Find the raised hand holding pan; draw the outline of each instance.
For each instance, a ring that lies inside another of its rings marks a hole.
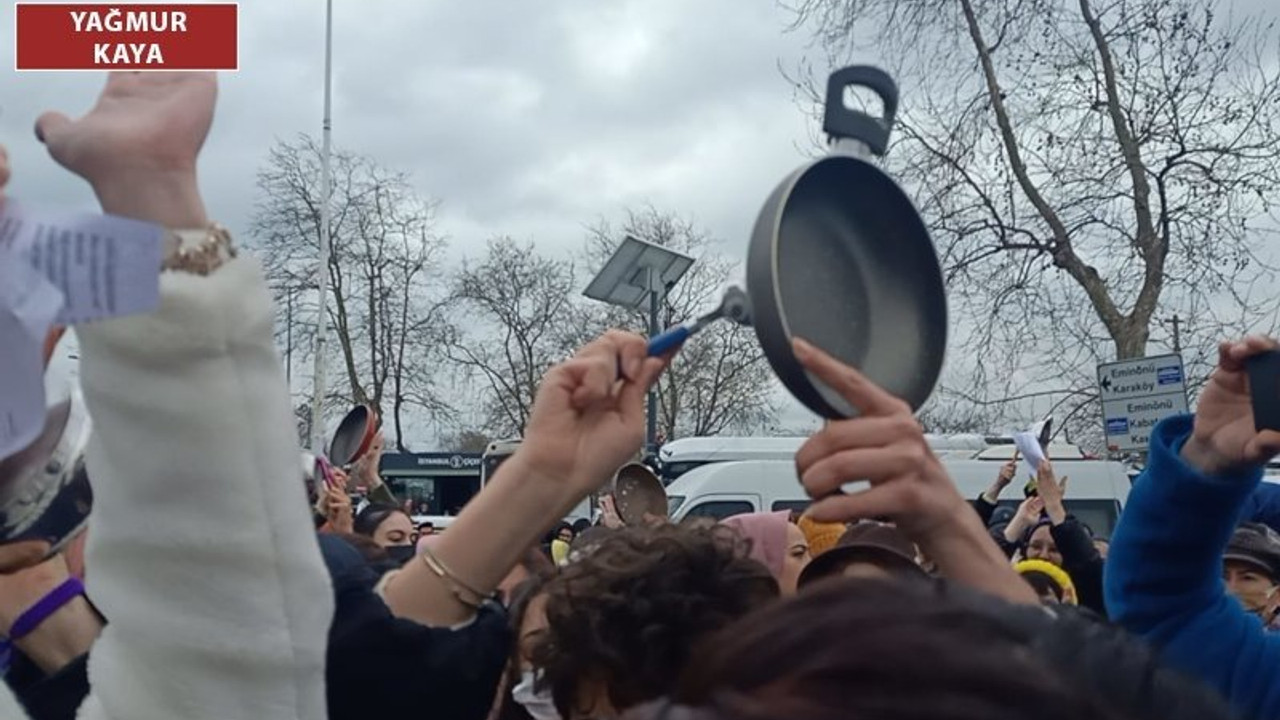
[[[805,369],[835,391],[860,412],[857,418],[831,421],[801,447],[796,456],[797,469],[807,493],[816,500],[809,513],[817,520],[831,522],[887,517],[912,536],[927,535],[936,526],[947,523],[960,512],[972,512],[925,441],[923,430],[908,404],[875,385],[862,374],[803,340],[795,339],[792,350]],[[846,495],[839,492],[848,482],[869,481],[869,488]]]
[[[1040,599],[1014,571],[926,443],[922,428],[912,413],[910,405],[869,381],[863,374],[800,339],[793,341],[793,351],[805,370],[836,391],[860,413],[856,418],[830,421],[801,447],[796,456],[797,471],[808,494],[816,501],[807,513],[818,521],[839,522],[888,517],[951,579],[1015,602],[1036,605]],[[871,487],[848,494],[840,493],[843,484],[867,480]]]

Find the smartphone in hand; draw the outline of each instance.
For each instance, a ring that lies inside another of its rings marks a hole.
[[[1259,433],[1265,430],[1280,431],[1280,350],[1272,350],[1252,357],[1247,361],[1252,409],[1255,421],[1255,428]]]

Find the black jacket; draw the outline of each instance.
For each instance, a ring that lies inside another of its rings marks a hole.
[[[505,611],[495,603],[484,606],[472,623],[460,629],[433,628],[393,616],[381,598],[372,591],[379,577],[355,548],[341,539],[323,534],[319,536],[322,553],[333,579],[336,601],[334,620],[330,630],[326,673],[329,720],[363,720],[367,718],[444,718],[460,720],[483,720],[489,712],[511,648],[512,638]]]

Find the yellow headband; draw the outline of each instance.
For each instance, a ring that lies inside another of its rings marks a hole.
[[[1064,604],[1077,605],[1077,599],[1075,587],[1069,575],[1058,566],[1043,560],[1031,559],[1018,562],[1013,568],[1020,574],[1031,572],[1037,572],[1045,575],[1055,582],[1062,591],[1063,600]]]

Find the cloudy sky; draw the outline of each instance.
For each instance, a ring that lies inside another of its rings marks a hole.
[[[480,246],[486,237],[503,232],[550,247],[578,247],[584,223],[642,202],[673,208],[698,220],[740,249],[761,200],[778,180],[801,160],[807,125],[776,65],[801,58],[807,38],[784,32],[788,14],[770,2],[664,0],[536,3],[490,0],[444,3],[334,1],[334,140],[337,145],[413,172],[423,192],[441,200],[441,225],[459,250]],[[223,75],[217,120],[201,167],[212,209],[233,228],[242,227],[252,208],[254,173],[271,144],[303,132],[319,134],[322,108],[324,0],[273,0],[241,4],[241,72]],[[15,157],[14,195],[58,202],[91,202],[86,190],[60,173],[31,140],[30,125],[43,107],[76,113],[88,109],[102,80],[98,74],[20,74],[6,84],[0,128]]]
[[[535,3],[490,0],[444,3],[334,0],[333,136],[335,145],[412,172],[422,193],[441,200],[439,220],[456,256],[477,252],[491,235],[507,234],[565,254],[581,245],[587,223],[646,203],[680,212],[725,239],[724,251],[740,255],[761,202],[777,181],[806,158],[810,128],[777,64],[792,65],[806,53],[806,36],[785,32],[789,14],[770,2],[665,0]],[[202,158],[202,179],[211,213],[234,230],[246,228],[254,204],[253,177],[272,143],[304,132],[319,135],[322,117],[324,0],[273,0],[241,3],[241,71],[222,75],[217,119]],[[30,73],[10,77],[0,98],[0,140],[10,147],[14,169],[12,196],[43,204],[95,207],[88,189],[55,166],[30,134],[34,119],[47,108],[74,115],[88,110],[104,78],[98,73]],[[12,37],[12,14],[0,19],[0,37]],[[806,412],[788,407],[788,421],[805,422]]]
[[[422,193],[441,200],[440,225],[457,257],[478,250],[488,237],[505,233],[566,254],[582,242],[584,224],[648,202],[690,217],[724,240],[724,251],[740,256],[759,205],[774,184],[806,157],[812,127],[779,70],[815,53],[804,33],[786,31],[791,14],[771,0],[569,0],[539,3],[493,0],[450,2],[334,0],[334,143],[413,173]],[[254,204],[254,175],[272,143],[303,133],[320,134],[322,104],[324,0],[253,0],[241,4],[241,72],[223,75],[217,119],[202,160],[203,185],[212,214],[235,230],[245,229]],[[97,73],[29,73],[9,76],[0,95],[0,140],[10,148],[14,171],[11,195],[42,204],[94,207],[88,189],[53,165],[31,135],[32,123],[44,108],[79,114],[90,107],[103,78]],[[1234,0],[1238,11],[1265,11],[1274,0]],[[0,37],[13,37],[11,12],[0,14]],[[803,411],[791,407],[787,419],[804,420]]]

